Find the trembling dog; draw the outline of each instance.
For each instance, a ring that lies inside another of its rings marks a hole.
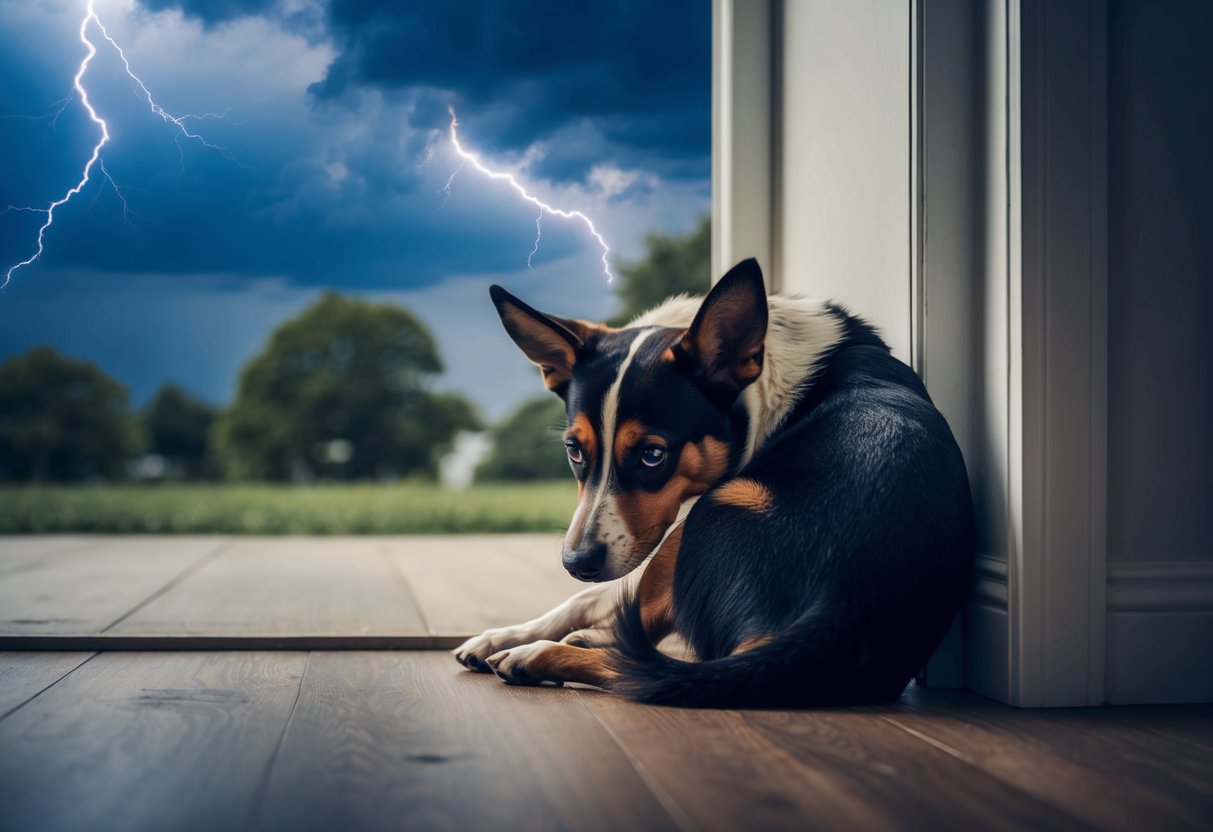
[[[619,329],[539,312],[496,285],[490,293],[506,331],[566,406],[565,447],[580,497],[563,542],[563,568],[590,587],[534,621],[486,631],[454,651],[461,664],[517,684],[584,682],[648,702],[711,707],[805,706],[862,703],[897,698],[942,639],[964,598],[976,545],[965,463],[950,429],[915,372],[894,357],[873,328],[835,304],[766,294],[759,264],[749,259],[732,268],[704,298],[675,297]]]

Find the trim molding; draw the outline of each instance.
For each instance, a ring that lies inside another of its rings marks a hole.
[[[1113,704],[1213,702],[1213,592],[1213,561],[1108,564],[1106,702]]]
[[[1051,3],[1046,0],[1012,0],[1011,78],[1020,85],[1011,94],[1012,181],[1019,187],[1012,195],[1012,250],[1020,259],[1011,269],[1011,555],[1010,607],[1012,623],[1010,704],[1027,707],[1097,705],[1105,700],[1107,375],[1106,162],[1106,10],[1098,3]]]
[[[756,256],[763,267],[769,290],[779,290],[777,265],[772,262],[772,97],[773,93],[772,42],[772,0],[713,0],[712,131],[712,281],[743,257]]]
[[[1008,585],[1009,564],[1004,560],[979,554],[975,560],[972,587],[972,603],[1003,611],[1007,609],[1009,596]]]
[[[1108,564],[1108,581],[1107,604],[1109,614],[1128,613],[1178,613],[1193,612],[1213,614],[1213,561],[1183,562]]]

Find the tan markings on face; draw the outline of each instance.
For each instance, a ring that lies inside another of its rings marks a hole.
[[[617,465],[621,465],[630,453],[646,439],[646,431],[643,425],[636,419],[629,419],[620,425],[616,432],[614,447],[614,460]]]
[[[769,634],[764,634],[746,639],[739,643],[730,655],[735,655],[749,651],[765,645],[769,643],[773,640],[773,636]]]
[[[632,557],[642,557],[648,554],[677,516],[680,505],[689,498],[704,493],[728,470],[729,450],[725,443],[710,436],[699,443],[689,443],[683,447],[675,473],[661,490],[655,493],[636,491],[617,495],[617,506],[632,538]]]
[[[638,588],[641,619],[650,641],[656,643],[669,633],[673,624],[673,580],[677,556],[681,545],[683,526],[679,524],[663,542],[646,567]]]
[[[736,478],[722,485],[713,492],[711,499],[716,503],[733,506],[748,511],[761,514],[769,513],[772,509],[774,504],[773,495],[767,487],[757,481],[746,478]]]
[[[581,445],[586,465],[591,465],[596,458],[597,448],[597,438],[587,414],[579,411],[574,417],[565,437],[574,439]],[[584,490],[584,483],[578,479],[579,499]]]

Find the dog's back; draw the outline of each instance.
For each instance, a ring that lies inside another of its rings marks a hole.
[[[736,476],[716,485],[697,502],[685,521],[672,593],[676,627],[700,661],[681,663],[659,654],[646,638],[635,605],[621,611],[617,647],[618,690],[647,701],[719,706],[832,704],[896,698],[943,637],[964,596],[975,545],[970,495],[963,459],[948,427],[917,376],[896,358],[870,328],[838,307],[826,308],[840,323],[838,339],[813,362],[803,394]]]

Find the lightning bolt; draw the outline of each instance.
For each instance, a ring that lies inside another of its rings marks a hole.
[[[574,219],[580,221],[594,238],[602,250],[603,271],[607,279],[608,284],[613,283],[614,276],[610,268],[609,258],[610,248],[602,235],[589,217],[579,210],[568,210],[557,208],[532,195],[511,173],[491,169],[481,162],[479,155],[465,149],[460,141],[458,133],[458,122],[454,108],[449,106],[450,122],[450,142],[456,153],[462,160],[487,177],[495,180],[504,181],[525,200],[540,209],[536,224],[536,234],[535,245],[527,261],[530,268],[532,258],[538,250],[542,233],[541,220],[544,213],[567,219]],[[450,189],[454,176],[454,172],[443,190],[449,196]]]
[[[177,132],[175,139],[178,148],[180,164],[184,166],[184,153],[181,143],[183,137],[197,142],[207,148],[215,151],[229,159],[236,161],[227,149],[209,142],[199,134],[192,132],[186,125],[188,120],[225,119],[227,114],[212,113],[175,115],[169,112],[156,102],[150,91],[140,77],[134,72],[122,47],[111,37],[106,28],[94,11],[94,0],[88,0],[88,14],[95,23],[105,39],[117,53],[123,64],[126,73],[134,82],[147,103],[151,112],[168,124],[175,125]]]
[[[110,35],[95,11],[95,0],[88,0],[85,14],[79,26],[79,39],[87,51],[73,79],[74,96],[55,103],[56,110],[51,118],[52,126],[73,98],[78,98],[91,120],[99,130],[99,137],[82,171],[79,181],[61,197],[43,208],[8,206],[1,213],[12,211],[39,213],[45,218],[37,233],[35,251],[31,256],[9,267],[5,273],[0,289],[7,287],[15,272],[38,261],[44,252],[46,233],[54,223],[56,210],[73,199],[90,183],[94,167],[99,167],[106,182],[113,187],[123,205],[124,221],[128,222],[131,214],[125,198],[101,160],[101,152],[111,138],[106,120],[99,115],[89,98],[88,91],[83,82],[91,62],[97,53],[97,47],[89,36],[89,24],[95,25],[105,40],[115,49],[123,64],[127,75],[133,80],[154,114],[176,127],[177,134],[175,138],[183,165],[184,161],[181,138],[188,138],[233,159],[227,149],[211,144],[186,126],[188,121],[223,117],[227,114],[173,115],[158,104],[145,84],[134,72],[123,49]]]
[[[110,138],[107,122],[100,117],[92,105],[82,81],[90,63],[97,53],[96,47],[88,37],[87,29],[90,21],[97,19],[92,0],[89,0],[86,17],[81,21],[79,36],[87,51],[74,78],[73,86],[90,118],[100,129],[100,137],[83,169],[81,179],[59,199],[50,203],[46,209],[33,209],[45,214],[45,220],[38,232],[35,253],[28,258],[10,267],[7,271],[1,289],[7,286],[16,271],[35,262],[43,254],[45,233],[53,224],[55,210],[69,201],[83,190],[90,180],[92,169],[99,161],[101,151]]]

